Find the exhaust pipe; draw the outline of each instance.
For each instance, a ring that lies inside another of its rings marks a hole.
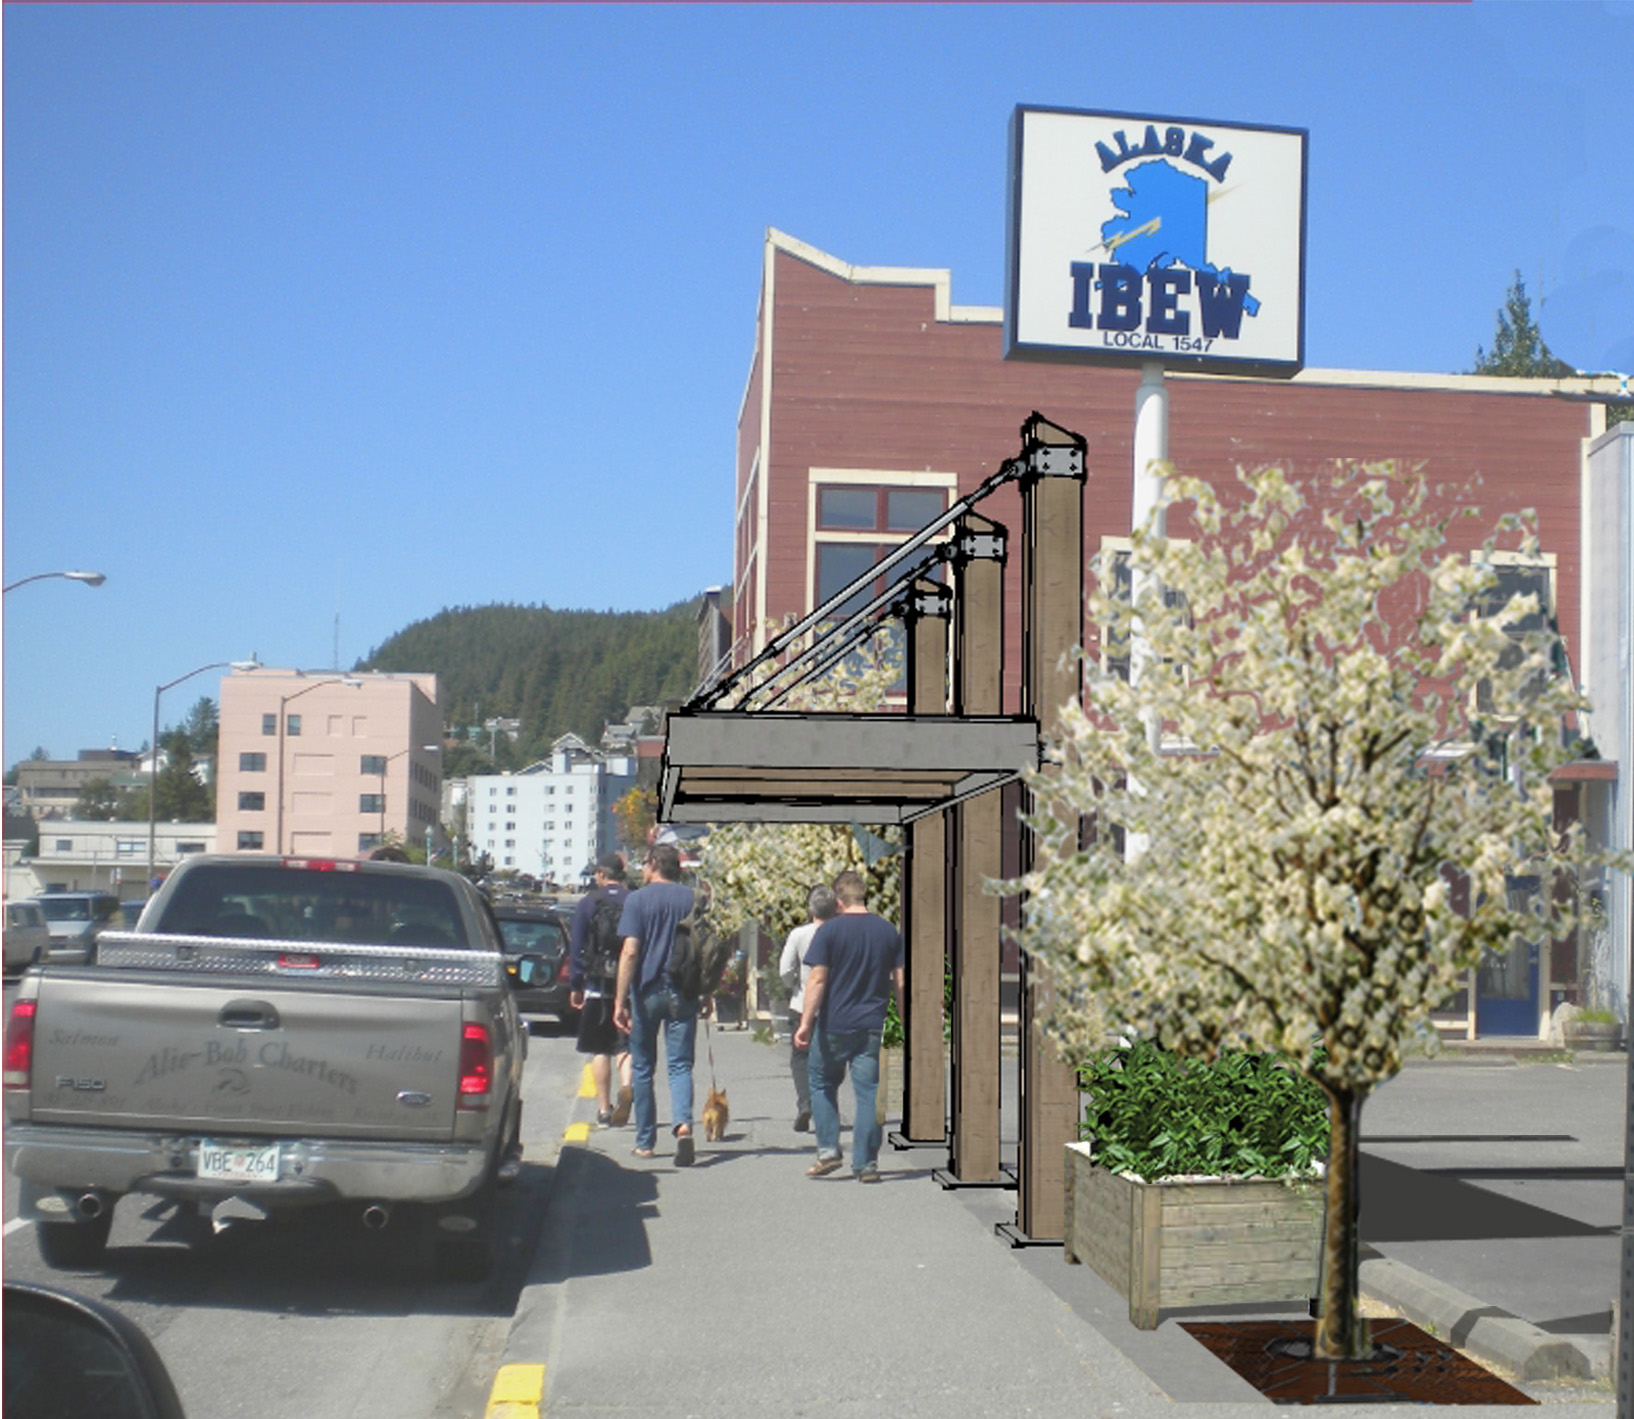
[[[385,1229],[389,1224],[391,1217],[390,1209],[384,1204],[376,1203],[368,1206],[363,1210],[362,1217],[363,1226],[368,1230],[377,1231]]]
[[[87,1192],[78,1198],[76,1205],[77,1210],[82,1217],[88,1220],[94,1220],[101,1216],[105,1209],[105,1204],[101,1195],[96,1192]]]

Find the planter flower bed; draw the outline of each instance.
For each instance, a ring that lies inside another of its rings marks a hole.
[[[1326,1144],[1324,1100],[1315,1087],[1267,1057],[1226,1056],[1213,1065],[1187,1064],[1144,1044],[1099,1059],[1085,1071],[1084,1086],[1092,1096],[1086,1141],[1066,1145],[1065,1257],[1088,1265],[1128,1300],[1131,1323],[1144,1330],[1157,1326],[1161,1311],[1178,1306],[1303,1299],[1317,1293],[1320,1276],[1324,1203],[1319,1157]]]

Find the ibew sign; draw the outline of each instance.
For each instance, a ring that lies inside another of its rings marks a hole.
[[[1304,130],[1020,106],[1012,117],[1005,339],[1006,357],[1162,365],[1218,372],[1291,375],[1303,365],[1303,322],[1306,134]]]

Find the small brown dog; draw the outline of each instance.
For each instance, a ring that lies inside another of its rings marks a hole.
[[[707,1098],[702,1110],[702,1120],[705,1139],[709,1141],[720,1141],[723,1137],[729,1121],[729,1109],[726,1091],[712,1087],[708,1091]]]

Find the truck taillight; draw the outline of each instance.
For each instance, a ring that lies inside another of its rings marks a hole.
[[[488,1027],[483,1023],[472,1022],[464,1024],[460,1057],[460,1075],[457,1107],[466,1110],[484,1110],[488,1108],[493,1068],[493,1051]]]
[[[27,1089],[30,1085],[34,1034],[34,1020],[38,1002],[32,998],[14,1002],[5,1032],[4,1047],[3,1084],[5,1088]]]
[[[558,972],[558,983],[569,983],[571,979],[571,961],[569,956],[564,953]]]

